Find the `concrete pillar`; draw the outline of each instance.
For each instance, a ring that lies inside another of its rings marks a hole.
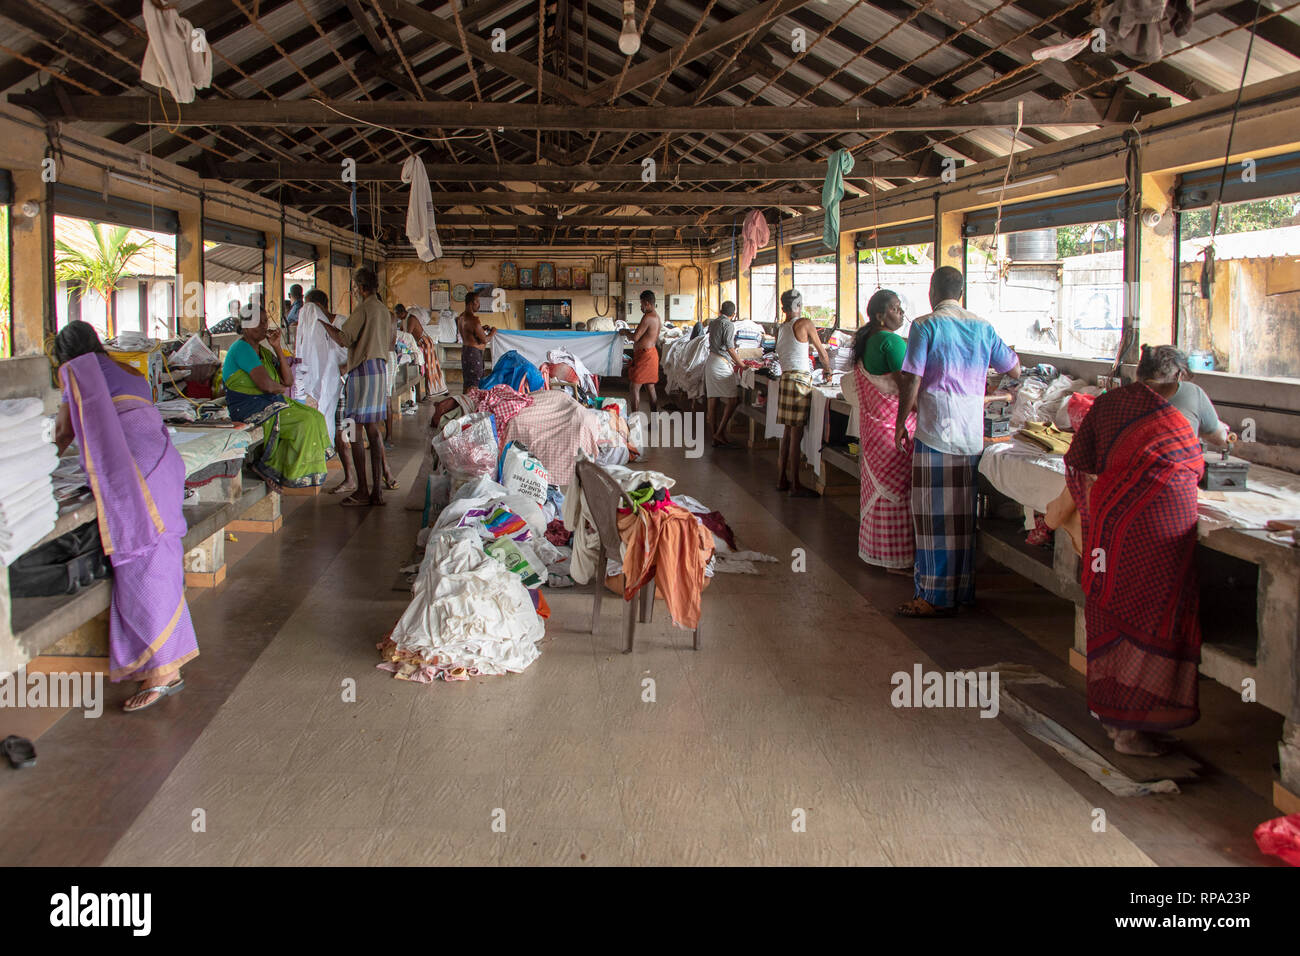
[[[964,213],[959,212],[941,212],[938,218],[938,239],[935,251],[935,267],[951,266],[965,272],[964,246],[961,233],[961,229]]]
[[[14,203],[10,208],[11,236],[10,276],[13,331],[13,356],[38,355],[43,352],[45,335],[54,331],[53,303],[50,293],[53,280],[52,215],[47,186],[43,181],[39,167],[31,170],[13,169]],[[35,218],[28,218],[22,214],[22,206],[29,201],[38,203],[40,211]]]
[[[1138,313],[1141,317],[1139,344],[1172,344],[1176,341],[1174,294],[1174,280],[1178,257],[1174,241],[1174,214],[1172,210],[1173,191],[1176,177],[1172,174],[1144,175],[1142,179],[1142,205],[1161,214],[1161,220],[1154,228],[1142,224],[1140,244],[1140,281],[1138,291]]]
[[[197,546],[187,551],[183,560],[186,587],[205,588],[215,587],[223,582],[226,576],[226,566],[224,548],[226,530],[220,529]]]
[[[856,329],[861,324],[862,312],[858,299],[857,276],[857,251],[854,246],[854,235],[850,232],[841,232],[839,240],[839,274],[837,296],[837,306],[840,329]]]
[[[230,522],[227,526],[227,530],[235,532],[272,533],[279,530],[282,524],[280,493],[270,492],[245,512],[240,518]]]
[[[178,331],[195,332],[206,325],[203,265],[202,216],[197,204],[190,208],[180,208],[179,213],[180,232],[176,238],[176,257],[180,280],[176,293],[177,323]],[[198,283],[198,295],[187,296],[185,290],[193,283]],[[213,321],[219,320],[222,316],[216,316]]]

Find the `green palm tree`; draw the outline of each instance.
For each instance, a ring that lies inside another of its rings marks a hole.
[[[90,292],[98,293],[107,303],[108,326],[107,337],[116,336],[116,305],[114,293],[126,272],[129,260],[155,243],[152,239],[141,241],[127,241],[130,228],[122,226],[109,227],[106,234],[98,222],[90,222],[89,227],[95,243],[95,251],[90,253],[77,249],[62,241],[55,241],[56,254],[55,269],[56,278],[69,284],[70,290],[75,290],[83,297]]]

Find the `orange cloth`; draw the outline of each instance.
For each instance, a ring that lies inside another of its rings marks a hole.
[[[624,546],[624,599],[629,600],[653,577],[656,583],[656,592],[662,593],[672,619],[677,626],[690,630],[698,627],[701,611],[701,595],[705,580],[704,569],[714,550],[712,533],[691,513],[675,504],[653,511],[645,509],[619,516],[619,530]]]
[[[628,379],[631,384],[657,384],[659,377],[659,354],[656,346],[634,351],[633,358],[628,367]]]

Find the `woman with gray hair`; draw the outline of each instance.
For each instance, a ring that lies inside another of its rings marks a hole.
[[[1119,753],[1155,757],[1165,749],[1155,735],[1192,724],[1198,719],[1198,668],[1201,641],[1195,556],[1197,537],[1197,486],[1204,469],[1204,457],[1189,416],[1171,402],[1185,384],[1186,356],[1170,346],[1143,349],[1136,382],[1100,395],[1082,422],[1065,457],[1067,485],[1081,517],[1084,542],[1081,564],[1087,646],[1087,696],[1089,711],[1102,721]]]
[[[1152,346],[1143,345],[1137,368],[1137,377],[1163,397],[1186,417],[1201,440],[1220,448],[1228,447],[1236,438],[1220,420],[1210,399],[1201,387],[1188,380],[1192,375],[1185,353],[1170,345]]]

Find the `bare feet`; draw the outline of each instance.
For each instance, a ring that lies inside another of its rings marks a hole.
[[[1117,729],[1113,736],[1114,747],[1117,752],[1134,756],[1156,757],[1165,754],[1168,749],[1149,734],[1138,730]]]

